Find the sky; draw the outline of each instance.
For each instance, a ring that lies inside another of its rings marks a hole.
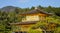
[[[0,8],[7,6],[14,6],[22,8],[26,8],[30,7],[35,6],[35,7],[39,5],[46,7],[50,5],[51,6],[56,7],[60,7],[60,0],[0,0]]]

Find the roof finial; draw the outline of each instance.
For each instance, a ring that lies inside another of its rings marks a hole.
[[[36,6],[35,9],[38,9]]]

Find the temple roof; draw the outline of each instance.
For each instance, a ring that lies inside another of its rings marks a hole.
[[[28,21],[27,22],[23,22],[11,23],[8,24],[12,25],[25,25],[34,24],[38,22],[39,21]]]
[[[39,9],[34,9],[36,10],[32,10],[28,12],[21,13],[20,15],[24,15],[23,14],[25,15],[30,14],[35,14],[40,13],[50,15],[52,15],[52,13],[49,13]]]

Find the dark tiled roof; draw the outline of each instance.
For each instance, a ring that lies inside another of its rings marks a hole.
[[[38,22],[39,21],[27,21],[29,22],[24,22],[14,23],[10,23],[8,24],[15,25],[23,25],[34,24]]]
[[[35,14],[40,13],[45,14],[52,15],[52,13],[49,13],[39,9],[37,9],[27,12],[22,13],[21,15],[24,14],[24,15],[29,14]]]

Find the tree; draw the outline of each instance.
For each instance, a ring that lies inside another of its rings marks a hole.
[[[20,10],[19,8],[15,8],[15,13],[18,14],[19,14]]]
[[[37,8],[39,9],[43,9],[45,8],[39,5]]]
[[[32,6],[31,9],[32,10],[36,8]]]

